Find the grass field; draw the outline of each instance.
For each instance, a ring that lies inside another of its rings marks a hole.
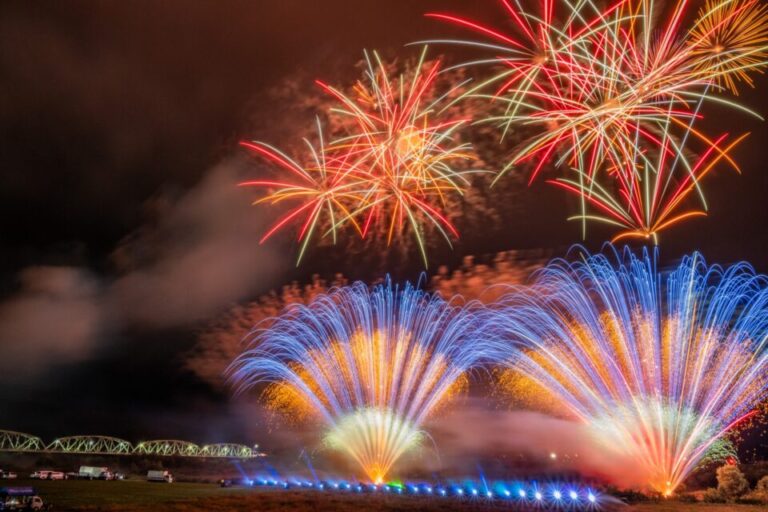
[[[147,512],[159,510],[175,512],[238,512],[253,511],[276,512],[280,511],[319,512],[427,512],[523,510],[506,502],[462,501],[453,499],[419,498],[408,496],[383,496],[335,494],[306,491],[288,491],[258,488],[224,488],[211,484],[176,483],[168,484],[131,480],[114,482],[94,481],[35,481],[19,480],[13,486],[34,486],[45,501],[53,504],[56,511],[82,512],[89,511],[122,512]],[[626,512],[765,512],[765,506],[688,504],[675,502],[604,508]],[[530,510],[541,510],[532,506]]]
[[[766,512],[766,506],[752,505],[718,504],[708,504],[700,503],[694,504],[675,502],[662,503],[635,505],[623,508],[622,510],[628,512]]]

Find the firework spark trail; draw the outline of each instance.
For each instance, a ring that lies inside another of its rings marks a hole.
[[[355,89],[357,98],[352,98],[321,82],[320,86],[340,102],[340,107],[331,110],[337,115],[350,118],[355,129],[349,134],[331,143],[331,149],[343,152],[352,169],[360,169],[374,177],[375,185],[352,214],[363,216],[364,237],[373,221],[383,222],[381,218],[388,214],[387,243],[391,243],[395,233],[403,231],[405,224],[409,224],[426,264],[427,260],[422,222],[427,221],[434,225],[450,245],[450,235],[459,236],[449,219],[437,209],[446,205],[445,195],[453,192],[460,194],[469,183],[466,175],[478,171],[456,171],[450,164],[470,159],[471,145],[454,143],[454,134],[468,119],[456,119],[434,122],[429,118],[435,114],[436,105],[447,97],[454,95],[463,83],[429,103],[440,67],[439,61],[427,66],[424,61],[426,54],[426,46],[421,55],[413,76],[409,81],[402,74],[397,80],[390,79],[386,68],[377,53],[365,54],[367,66],[365,82],[357,82]]]
[[[498,347],[477,334],[480,318],[472,304],[460,305],[455,301],[448,302],[407,285],[401,289],[388,281],[370,290],[362,282],[332,290],[307,305],[292,305],[267,328],[254,330],[251,347],[234,362],[229,371],[240,392],[264,382],[270,383],[263,395],[268,407],[299,419],[317,419],[327,427],[326,444],[346,453],[358,462],[372,481],[380,483],[401,455],[419,444],[422,434],[420,427],[424,420],[466,387],[468,372],[498,353]]]
[[[741,421],[751,416],[768,391],[768,280],[743,263],[725,269],[707,265],[698,252],[686,258],[669,274],[657,271],[656,256],[612,249],[611,256],[586,254],[581,262],[556,260],[538,274],[532,289],[516,289],[502,300],[492,323],[499,335],[512,342],[509,369],[502,379],[505,388],[541,406],[557,404],[561,413],[587,424],[598,442],[638,461],[650,487],[669,495],[703,460],[721,459],[730,452],[724,436]]]
[[[768,6],[758,0],[707,0],[699,12],[699,17],[690,34],[688,43],[697,63],[696,70],[715,79],[717,84],[738,95],[738,82],[743,82],[754,88],[750,72],[762,72],[768,58]]]
[[[505,170],[528,160],[537,161],[530,180],[537,176],[544,166],[558,151],[557,164],[578,165],[587,175],[596,175],[604,159],[617,166],[629,160],[626,152],[637,144],[637,126],[666,122],[671,114],[684,126],[692,116],[691,101],[681,93],[693,94],[708,83],[705,79],[685,71],[687,53],[685,46],[672,43],[677,40],[666,32],[655,37],[655,44],[650,43],[652,8],[648,3],[617,2],[611,9],[600,11],[590,2],[564,2],[567,18],[556,26],[552,13],[552,3],[545,3],[548,14],[543,17],[527,12],[504,1],[504,5],[513,18],[519,31],[532,36],[531,25],[536,23],[540,36],[531,40],[534,50],[508,49],[512,57],[503,56],[484,61],[502,66],[502,71],[470,92],[477,91],[489,83],[503,82],[490,98],[507,104],[506,115],[486,120],[501,123],[507,131],[513,125],[537,126],[542,130],[516,152]],[[432,15],[488,33],[489,29],[454,16]],[[644,140],[658,141],[650,128],[638,132]],[[671,22],[667,30],[676,30],[676,25]]]
[[[595,213],[584,212],[568,219],[592,220],[620,227],[622,231],[613,238],[612,242],[627,238],[651,239],[657,244],[659,233],[680,222],[692,217],[706,215],[706,204],[700,209],[686,207],[686,200],[699,191],[699,183],[723,158],[733,163],[728,153],[749,135],[745,134],[723,147],[719,147],[726,139],[725,135],[721,137],[701,155],[682,164],[675,156],[676,150],[668,149],[676,143],[665,136],[661,152],[655,155],[644,151],[637,151],[628,165],[631,169],[626,172],[615,172],[613,188],[592,176],[585,175],[577,169],[570,171],[573,176],[557,177],[548,181],[584,199],[586,203],[594,208]],[[691,166],[681,172],[683,165]]]
[[[530,182],[534,181],[548,165],[562,170],[566,176],[551,180],[580,197],[582,230],[590,219],[622,226],[621,236],[657,237],[657,233],[689,217],[702,215],[707,206],[698,180],[721,160],[737,168],[722,143],[729,135],[709,136],[694,126],[702,117],[702,105],[713,102],[758,116],[747,108],[717,94],[723,84],[735,92],[735,80],[751,83],[749,74],[768,65],[768,11],[753,0],[709,0],[688,34],[681,28],[690,2],[679,0],[666,9],[650,0],[620,0],[604,11],[590,0],[541,1],[539,12],[527,11],[517,0],[501,0],[515,33],[507,34],[471,20],[447,14],[427,15],[473,30],[492,42],[441,40],[435,42],[469,45],[494,52],[494,56],[464,65],[492,65],[502,70],[465,93],[505,105],[505,113],[482,120],[502,127],[502,137],[515,128],[534,133],[511,155],[498,177],[515,166],[531,165]],[[681,207],[692,191],[698,195],[703,210],[671,211]],[[489,94],[483,91],[492,86],[494,90]]]
[[[294,180],[255,180],[242,184],[271,190],[260,202],[277,203],[290,200],[298,203],[265,235],[265,239],[303,216],[298,238],[302,242],[299,261],[318,226],[336,240],[337,230],[350,224],[363,239],[378,225],[386,231],[387,245],[409,232],[415,238],[425,265],[427,261],[425,236],[429,227],[435,228],[449,244],[459,234],[445,211],[449,196],[460,196],[470,184],[470,175],[483,171],[468,168],[467,162],[475,159],[472,146],[458,141],[458,132],[469,119],[451,117],[440,109],[467,84],[461,83],[446,91],[438,91],[436,83],[441,62],[426,63],[426,46],[412,72],[393,78],[376,52],[364,54],[367,67],[363,79],[356,83],[351,94],[320,81],[318,85],[335,103],[328,114],[333,125],[341,125],[344,129],[329,141],[324,141],[318,121],[319,148],[310,145],[311,163],[305,167],[275,148],[263,143],[248,143],[244,146],[275,163],[290,175]]]
[[[301,244],[297,261],[300,262],[309,244],[320,225],[329,225],[334,244],[337,238],[337,219],[350,219],[350,223],[360,232],[360,228],[349,211],[349,204],[353,204],[366,194],[370,186],[370,177],[358,171],[352,172],[348,170],[329,166],[323,140],[323,129],[317,118],[317,129],[320,147],[316,148],[308,139],[304,140],[312,159],[312,164],[305,167],[275,147],[262,142],[240,142],[242,146],[276,164],[294,178],[280,181],[270,180],[254,180],[242,182],[240,186],[252,186],[272,190],[266,196],[258,200],[253,204],[268,203],[275,205],[285,201],[292,202],[298,201],[298,205],[292,208],[269,229],[261,239],[262,244],[276,232],[303,215],[304,219],[298,235]]]

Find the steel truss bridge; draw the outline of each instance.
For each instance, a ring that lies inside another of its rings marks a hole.
[[[110,455],[114,456],[137,455],[173,457],[183,457],[248,459],[264,456],[258,449],[258,444],[251,447],[242,444],[226,443],[199,445],[187,441],[177,440],[158,440],[142,441],[135,444],[119,438],[95,435],[85,436],[72,436],[57,438],[47,445],[38,437],[29,434],[5,430],[0,430],[0,452],[77,454],[88,455]]]

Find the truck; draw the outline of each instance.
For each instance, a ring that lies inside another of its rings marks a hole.
[[[174,479],[173,475],[169,471],[165,470],[150,470],[147,474],[147,482],[158,482],[173,483]]]
[[[79,470],[77,474],[77,478],[84,479],[92,480],[96,479],[105,480],[113,480],[113,474],[108,467],[100,467],[84,466],[80,466]]]
[[[34,488],[30,487],[5,487],[0,489],[0,511],[31,510],[42,510],[47,508],[42,499],[37,494]]]

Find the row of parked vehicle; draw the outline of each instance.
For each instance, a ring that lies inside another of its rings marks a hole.
[[[49,480],[82,479],[93,480],[122,480],[126,477],[123,473],[111,471],[106,467],[81,466],[78,472],[71,472],[65,473],[60,471],[48,470],[40,470],[36,471],[30,475],[30,479]],[[159,482],[172,483],[174,480],[172,473],[166,470],[149,470],[146,479],[150,482]],[[9,478],[16,478],[15,472],[10,474]]]
[[[81,466],[77,472],[69,472],[65,473],[61,471],[49,470],[38,470],[30,475],[30,479],[49,480],[81,479],[96,480],[120,480],[124,479],[124,474],[110,471],[108,467]]]
[[[38,495],[33,487],[0,487],[0,512],[25,510],[32,511],[38,511],[50,509],[50,505],[43,502],[42,498]],[[94,480],[122,480],[125,476],[120,473],[114,473],[105,467],[81,466],[78,472],[65,473],[60,471],[48,470],[38,470],[31,474],[29,478],[44,480],[85,479]],[[149,470],[146,478],[148,482],[158,482],[171,483],[175,480],[173,476],[168,470]],[[7,479],[17,479],[16,473],[0,470],[0,478]]]

